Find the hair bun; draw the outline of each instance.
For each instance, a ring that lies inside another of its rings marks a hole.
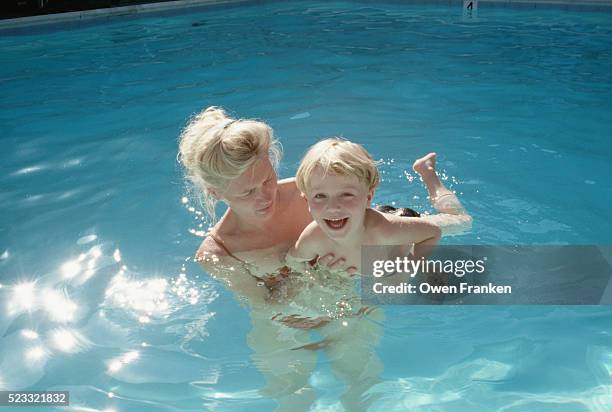
[[[202,120],[208,123],[217,123],[224,120],[228,118],[226,113],[223,108],[216,106],[210,106],[195,116],[198,120]]]

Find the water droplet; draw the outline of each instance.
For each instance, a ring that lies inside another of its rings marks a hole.
[[[97,237],[96,235],[87,235],[78,239],[77,242],[78,245],[82,245],[93,242],[94,241],[98,238]]]
[[[296,114],[289,119],[291,120],[295,120],[307,118],[311,116],[312,115],[308,112],[304,112]]]

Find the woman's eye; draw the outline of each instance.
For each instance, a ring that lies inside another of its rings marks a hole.
[[[351,193],[345,193],[344,192],[343,197],[352,197],[355,195]]]
[[[322,194],[316,194],[312,197],[315,199],[322,199],[326,198],[326,195]]]
[[[241,197],[245,198],[250,196],[251,195],[255,192],[255,189],[252,189],[242,195]]]

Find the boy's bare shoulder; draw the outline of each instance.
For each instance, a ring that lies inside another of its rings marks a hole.
[[[319,242],[324,239],[327,239],[324,233],[316,222],[317,221],[311,221],[302,232],[297,242],[298,244],[305,243],[309,244]]]
[[[395,220],[392,219],[393,215],[383,213],[371,208],[366,209],[365,221],[365,225],[367,230],[369,234],[376,234],[381,231],[383,231],[389,226],[394,224]]]
[[[317,255],[322,245],[327,239],[324,233],[315,221],[313,221],[303,230],[296,243],[295,248],[297,252],[300,256],[309,258],[314,257]]]
[[[413,230],[417,236],[422,228],[432,226],[430,223],[418,217],[414,217],[398,216],[393,214],[383,213],[373,209],[367,209],[366,216],[366,220],[368,231],[368,236],[373,243],[379,244],[383,244],[394,241],[396,235]]]
[[[417,224],[424,220],[419,217],[400,216],[395,214],[389,213],[384,213],[374,209],[369,208],[366,212],[366,218],[372,223],[374,227],[384,227],[389,225],[406,224]]]

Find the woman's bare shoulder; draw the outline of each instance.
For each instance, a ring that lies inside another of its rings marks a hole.
[[[277,184],[282,187],[292,187],[297,189],[295,177],[289,177],[291,178],[286,178],[278,180]]]
[[[202,265],[206,267],[212,264],[216,264],[223,260],[229,256],[226,250],[216,241],[210,236],[207,236],[203,241],[197,251],[195,257],[196,261]]]
[[[287,193],[291,193],[293,198],[294,197],[296,198],[300,197],[301,193],[296,184],[295,176],[290,178],[286,178],[278,181],[278,186],[280,190],[282,190]]]
[[[206,236],[198,249],[198,254],[204,253],[211,254],[215,254],[220,256],[223,255],[227,255],[226,251],[221,247],[221,245],[210,236]]]
[[[297,187],[294,176],[290,178],[283,179],[278,182],[279,188],[284,194],[286,205],[290,205],[299,206],[302,213],[306,211],[308,217],[311,217],[307,209],[307,204],[306,199],[302,196],[300,191]]]

